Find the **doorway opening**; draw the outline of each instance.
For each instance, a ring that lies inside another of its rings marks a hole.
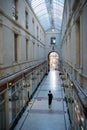
[[[59,66],[59,56],[57,52],[52,51],[52,52],[49,53],[48,58],[48,71],[53,70],[58,70]]]

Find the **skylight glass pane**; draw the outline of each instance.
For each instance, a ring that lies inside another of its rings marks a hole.
[[[43,19],[47,18],[49,21],[49,17],[47,13],[45,13],[39,17],[40,20]]]
[[[38,17],[44,14],[47,14],[47,11],[44,9],[38,12],[36,13],[38,13]]]
[[[32,0],[32,4],[31,2],[32,7],[35,7],[44,1],[42,0]]]
[[[47,12],[46,7],[42,6],[38,7],[40,8],[36,8],[34,9],[35,13],[39,13],[39,12],[44,10],[47,14]]]

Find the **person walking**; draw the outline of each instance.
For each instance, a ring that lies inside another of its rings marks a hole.
[[[50,110],[52,106],[52,105],[53,93],[52,95],[51,90],[49,90],[48,97],[48,104]]]

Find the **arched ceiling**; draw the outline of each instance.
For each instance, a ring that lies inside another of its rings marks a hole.
[[[33,9],[36,15],[44,30],[46,32],[51,29],[55,29],[59,31],[61,30],[62,17],[64,4],[64,0],[29,0],[29,2],[31,5],[31,6]]]

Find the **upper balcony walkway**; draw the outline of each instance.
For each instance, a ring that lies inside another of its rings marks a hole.
[[[62,84],[62,82],[59,76],[59,72],[54,70],[51,70],[48,75],[44,78],[37,90],[33,98],[28,105],[26,109],[18,123],[14,129],[15,130],[69,130],[70,125],[69,118],[67,111],[67,107],[66,103],[64,99],[65,96],[63,88],[61,84]],[[48,93],[50,89],[53,95],[52,108],[53,109],[49,109],[48,104]]]

